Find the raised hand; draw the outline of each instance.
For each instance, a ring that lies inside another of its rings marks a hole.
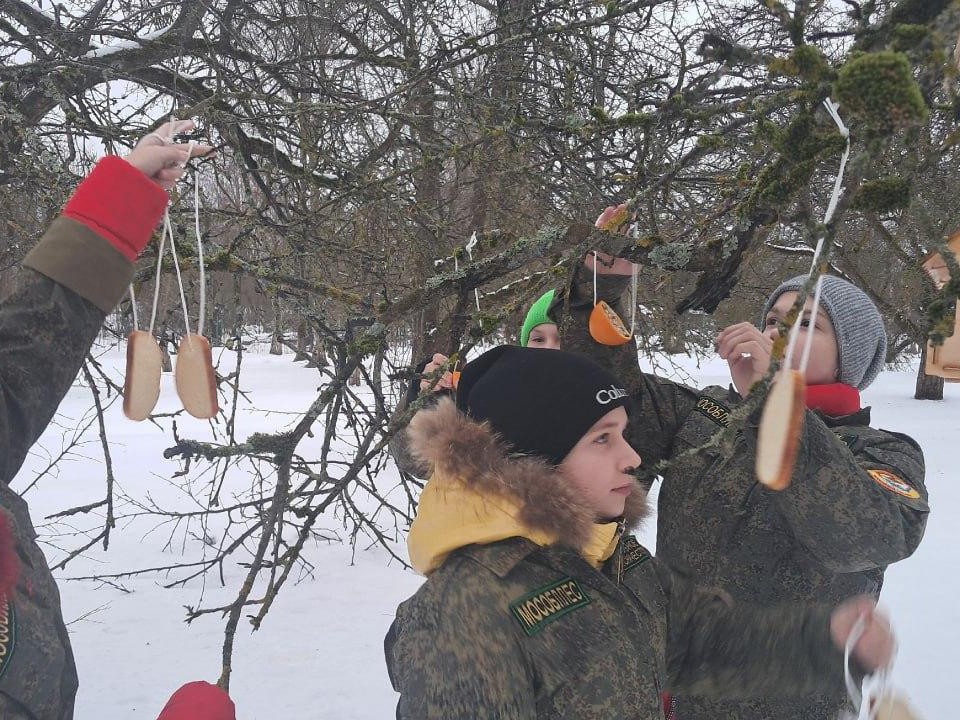
[[[171,189],[183,174],[189,158],[206,155],[212,150],[211,146],[203,144],[176,143],[171,140],[174,136],[193,130],[196,124],[191,120],[174,120],[164,124],[154,132],[141,139],[136,147],[125,159],[132,165],[136,167],[166,190]]]
[[[853,655],[864,669],[871,672],[889,665],[894,657],[896,642],[889,620],[886,615],[879,611],[874,600],[867,596],[858,596],[849,599],[837,606],[831,615],[830,630],[833,641],[840,650],[844,649],[858,620],[862,617],[865,623],[863,632],[853,649]]]
[[[718,334],[716,343],[719,356],[728,362],[734,384],[740,394],[745,397],[749,394],[751,387],[759,380],[765,376],[769,369],[773,350],[773,339],[764,334],[755,326],[747,322],[741,322],[726,328]]]
[[[422,391],[431,389],[435,392],[454,389],[452,372],[446,370],[434,386],[433,379],[433,375],[449,362],[449,358],[441,353],[436,353],[431,360],[424,368],[422,375],[424,376],[420,383],[420,387]]]

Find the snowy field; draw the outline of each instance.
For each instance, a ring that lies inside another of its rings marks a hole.
[[[57,574],[79,671],[78,720],[154,719],[171,691],[193,678],[215,681],[220,672],[223,620],[213,614],[186,625],[184,605],[229,603],[246,572],[242,566],[225,567],[226,590],[213,575],[176,589],[164,589],[165,575],[121,579],[112,585],[68,578],[165,565],[204,556],[203,534],[189,529],[174,533],[175,543],[168,544],[172,530],[134,516],[135,506],[118,507],[119,522],[106,553],[98,546]],[[231,689],[241,720],[370,720],[394,717],[395,700],[383,662],[382,641],[397,604],[414,592],[422,580],[379,549],[353,551],[347,543],[310,546],[306,555],[316,568],[312,576],[284,587],[261,629],[253,634],[244,619],[238,628]],[[865,395],[865,403],[873,406],[873,425],[908,433],[920,441],[925,451],[932,512],[925,539],[913,557],[888,569],[882,600],[899,632],[900,650],[893,677],[927,720],[951,719],[957,704],[951,686],[960,672],[960,620],[955,609],[960,581],[960,487],[950,449],[960,436],[960,386],[947,385],[943,402],[912,401],[915,373],[887,371]],[[170,429],[126,421],[117,402],[107,411],[116,480],[124,495],[142,502],[189,503],[173,477],[181,464],[163,459],[162,451],[173,444]],[[287,427],[314,399],[318,372],[292,363],[290,355],[253,354],[245,355],[243,384],[252,405],[241,410],[237,437]],[[56,543],[77,547],[79,538],[64,540],[64,531],[96,527],[102,516],[76,516],[51,526],[44,518],[57,511],[103,498],[104,474],[97,435],[91,430],[87,443],[61,463],[59,475],[46,475],[26,495],[41,536],[55,533]],[[21,491],[60,453],[66,433],[89,415],[90,391],[78,384],[69,392],[56,422],[37,445],[14,484]],[[727,383],[725,362],[680,360],[686,382]],[[177,422],[182,437],[209,439],[208,426],[188,418]],[[171,377],[164,377],[159,413],[178,407]],[[115,350],[103,354],[104,366],[117,378],[122,372],[122,355]],[[642,541],[653,548],[654,518],[644,530]],[[45,546],[48,558],[62,558],[62,548]],[[393,477],[383,477],[382,487],[391,487]],[[338,521],[330,519],[329,528],[335,533]],[[223,358],[228,372],[234,361]]]

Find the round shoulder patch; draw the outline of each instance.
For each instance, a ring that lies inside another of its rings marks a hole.
[[[921,496],[917,490],[896,475],[888,471],[880,469],[869,469],[867,471],[877,484],[886,490],[911,499],[919,499]]]

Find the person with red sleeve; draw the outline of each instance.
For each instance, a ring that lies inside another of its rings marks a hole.
[[[79,186],[61,214],[27,256],[0,298],[0,717],[4,720],[69,720],[73,718],[78,679],[68,634],[63,620],[58,589],[39,546],[25,500],[9,486],[34,442],[42,434],[77,374],[105,318],[125,293],[134,271],[134,261],[148,243],[167,206],[169,190],[182,175],[188,158],[209,152],[209,146],[179,144],[166,139],[192,129],[193,121],[172,121],[144,138],[126,158],[106,156]]]

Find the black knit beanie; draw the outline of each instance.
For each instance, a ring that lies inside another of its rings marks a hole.
[[[558,350],[537,349],[506,345],[491,349],[465,366],[457,387],[457,407],[474,420],[488,422],[515,453],[541,456],[555,465],[560,463],[589,429],[601,418],[615,408],[627,405],[628,394],[615,377],[585,356]]]

